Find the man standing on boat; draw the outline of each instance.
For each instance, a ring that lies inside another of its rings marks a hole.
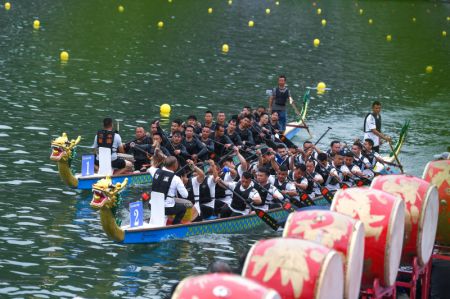
[[[176,203],[175,198],[177,193],[183,198],[188,198],[188,192],[181,179],[175,172],[178,168],[178,162],[177,158],[173,156],[168,156],[164,162],[164,167],[161,169],[152,166],[147,171],[153,176],[152,192],[158,192],[164,194],[165,198],[165,215],[175,215],[173,222],[173,224],[179,224],[186,212],[186,206],[182,203]]]
[[[387,142],[391,142],[391,137],[381,133],[381,114],[380,116],[381,108],[381,103],[378,101],[374,101],[372,105],[372,113],[368,113],[365,118],[364,123],[364,140],[368,139],[372,139],[374,143],[373,150],[378,153],[380,144],[380,139],[386,140]]]
[[[293,100],[289,90],[286,86],[286,78],[284,75],[280,75],[278,79],[278,87],[273,89],[272,94],[269,98],[269,113],[270,115],[273,111],[278,113],[281,132],[286,130],[287,116],[286,105],[288,101],[292,106]]]
[[[116,152],[125,153],[122,143],[121,137],[113,128],[113,122],[112,118],[105,118],[103,121],[103,129],[98,131],[95,137],[94,141],[93,148],[98,149],[96,148],[103,147],[111,149],[111,164],[112,168],[117,170],[114,174],[120,174],[125,173],[131,171],[132,167],[131,162],[118,157]],[[99,158],[97,154],[95,164],[97,167],[99,163]]]

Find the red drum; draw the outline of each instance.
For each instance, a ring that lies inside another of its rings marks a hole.
[[[344,259],[344,298],[358,298],[360,289],[362,270],[364,258],[364,227],[361,221],[356,220],[346,215],[334,212],[323,210],[312,210],[306,211],[291,213],[287,220],[283,233],[283,237],[304,239],[317,242],[331,249],[333,249],[343,254]]]
[[[304,240],[285,238],[274,238],[276,239],[262,240],[254,244],[247,255],[243,270],[242,275],[246,277],[254,280],[278,291],[282,298],[286,299],[313,298],[329,299],[334,298],[342,298],[343,294],[343,265],[341,256],[335,251],[314,242]]]
[[[428,181],[437,186],[440,203],[438,221],[438,225],[436,239],[436,243],[443,245],[450,246],[450,160],[439,160],[437,161],[433,161],[428,163],[423,174],[423,178]]]
[[[279,299],[281,298],[277,292],[253,281],[237,275],[220,273],[215,273],[205,275],[188,277],[182,280],[175,290],[172,299],[190,299],[194,298],[201,299],[226,298],[240,298],[275,299]]]
[[[438,195],[437,188],[433,185],[426,181],[416,177],[405,175],[385,175],[376,177],[372,182],[371,188],[382,190],[402,198],[405,203],[405,231],[403,243],[402,262],[408,264],[412,264],[414,257],[417,256],[419,265],[423,266],[427,264],[431,256],[434,244],[436,234],[438,214]]]
[[[387,287],[394,285],[400,263],[403,242],[405,205],[403,201],[399,198],[386,192],[367,188],[350,188],[345,190],[339,190],[335,195],[330,210],[345,214],[363,222],[365,231],[364,265],[363,267],[362,286],[365,288],[372,286],[377,277],[382,285]]]

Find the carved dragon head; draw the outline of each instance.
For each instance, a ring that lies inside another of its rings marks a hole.
[[[127,177],[122,183],[118,182],[116,184],[112,184],[112,181],[110,177],[105,178],[100,180],[92,186],[93,197],[90,206],[94,209],[100,209],[104,207],[111,209],[115,207],[118,194],[126,187],[128,181]]]
[[[67,161],[71,158],[72,152],[75,146],[80,142],[81,138],[81,136],[80,136],[75,140],[73,139],[69,141],[69,140],[66,133],[62,133],[62,136],[59,137],[55,139],[51,142],[51,146],[52,150],[50,157],[51,160],[56,162],[61,161]]]

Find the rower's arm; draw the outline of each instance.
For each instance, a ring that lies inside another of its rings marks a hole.
[[[272,105],[274,97],[272,94],[269,98],[268,103],[268,110],[270,114],[272,111]]]
[[[246,160],[240,153],[238,147],[234,147],[235,154],[236,154],[240,162],[241,166],[244,171],[247,171],[248,167],[248,164]]]
[[[376,129],[372,129],[371,132],[380,138],[389,142],[390,140],[391,142],[391,137],[380,132]]]

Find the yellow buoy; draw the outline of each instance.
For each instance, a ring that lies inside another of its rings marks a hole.
[[[208,12],[210,15],[213,11],[213,8],[208,8]]]
[[[412,19],[412,22],[416,22],[416,18],[414,16]]]
[[[277,1],[274,3],[278,6],[280,3],[281,2]]]
[[[36,30],[38,30],[40,27],[40,21],[38,20],[34,20],[33,24],[33,28]]]
[[[313,43],[315,47],[318,47],[320,44],[320,40],[318,39],[314,39]]]
[[[321,8],[318,8],[317,10],[317,14],[320,15],[322,11]]]
[[[4,5],[5,10],[10,10],[11,8],[11,4],[8,2],[7,1]]]
[[[323,91],[321,92],[325,91],[326,85],[324,82],[319,82],[317,85],[317,90],[319,91]]]
[[[373,20],[371,19],[369,19],[368,22],[370,25],[373,24]]]
[[[447,16],[447,21],[450,21],[450,16]]]
[[[364,10],[363,9],[359,9],[359,13],[361,16],[364,12]]]
[[[60,60],[64,62],[68,61],[69,59],[69,53],[66,51],[62,51],[60,54]]]
[[[226,53],[229,52],[229,45],[227,44],[223,44],[222,47],[222,52]]]
[[[251,20],[248,22],[248,26],[251,27],[255,26],[254,25],[254,21],[252,20]]]
[[[163,28],[164,26],[164,22],[163,21],[159,21],[157,24],[158,28]]]
[[[442,31],[442,36],[445,37],[447,36],[447,32],[446,31]]]
[[[265,11],[266,14],[270,14],[271,11],[268,7]]]
[[[172,3],[172,0],[168,0],[169,3]]]
[[[386,39],[388,42],[392,41],[392,36],[391,35],[387,35],[386,38]]]
[[[121,5],[118,6],[118,11],[121,13],[125,12],[124,11],[124,7]]]
[[[228,5],[232,5],[233,1],[231,0],[229,0],[228,3]]]
[[[171,106],[168,104],[162,104],[160,107],[160,115],[163,117],[169,117],[171,112]]]
[[[432,73],[433,69],[433,67],[431,66],[426,66],[425,70],[427,74],[428,73]]]
[[[322,19],[321,22],[322,26],[326,26],[327,22],[325,19]]]

